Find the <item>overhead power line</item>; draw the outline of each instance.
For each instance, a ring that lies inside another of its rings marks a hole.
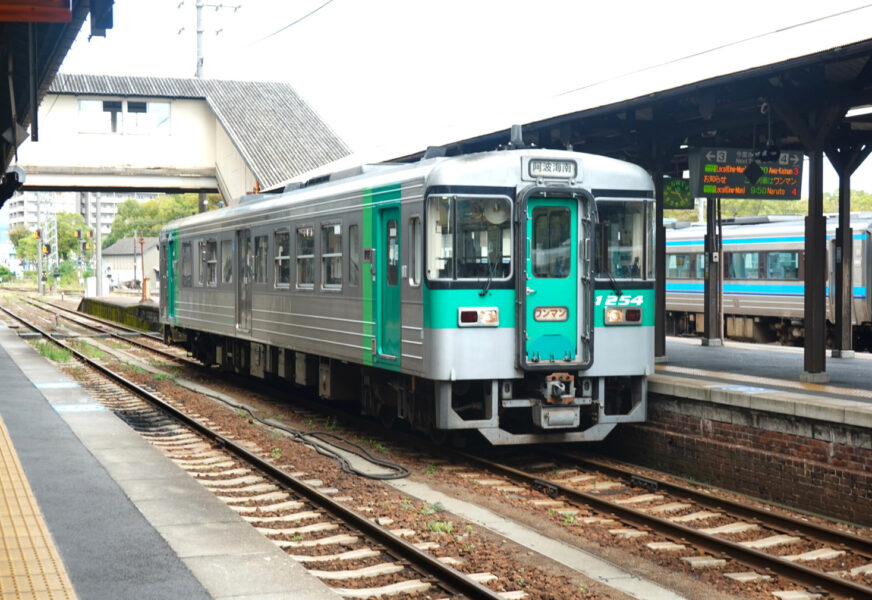
[[[299,18],[275,31],[251,43],[250,46],[261,42],[280,33],[301,22],[333,2],[333,0],[328,0],[313,10]]]

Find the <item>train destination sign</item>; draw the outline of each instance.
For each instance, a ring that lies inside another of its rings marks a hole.
[[[778,151],[777,159],[770,161],[755,160],[755,151],[748,149],[726,148],[701,148],[690,156],[689,164],[690,168],[691,188],[694,197],[708,197],[777,200],[796,200],[801,198],[801,189],[803,162],[803,153],[795,151]]]

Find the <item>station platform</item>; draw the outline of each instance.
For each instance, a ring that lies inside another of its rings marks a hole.
[[[828,358],[825,367],[831,381],[825,384],[800,382],[800,375],[803,370],[803,349],[799,348],[725,341],[722,346],[702,346],[698,338],[666,338],[666,361],[655,365],[656,374],[649,379],[649,392],[665,396],[705,401],[734,407],[813,419],[872,430],[872,355],[859,353],[851,358]]]
[[[0,599],[7,600],[28,598],[99,599],[138,598],[161,599],[323,599],[339,597],[300,566],[110,412],[94,401],[76,382],[62,374],[12,331],[0,325],[0,543]]]
[[[141,300],[140,296],[114,294],[107,296],[81,298],[76,310],[97,317],[113,321],[144,331],[150,331],[155,332],[160,331],[159,316],[159,305],[153,300]]]

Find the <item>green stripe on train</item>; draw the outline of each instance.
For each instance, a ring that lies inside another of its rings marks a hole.
[[[515,312],[515,289],[503,289],[489,290],[486,295],[482,297],[479,289],[466,289],[454,290],[440,289],[434,290],[424,287],[424,329],[449,329],[458,327],[458,310],[462,307],[495,307],[499,309],[499,327],[506,328],[514,328],[516,323]]]
[[[361,279],[362,301],[362,334],[361,338],[365,346],[362,351],[362,358],[363,364],[372,366],[373,362],[373,354],[369,345],[375,336],[375,321],[374,288],[370,270],[365,263],[361,263],[360,275]],[[362,197],[362,221],[361,242],[363,248],[373,248],[373,237],[375,212],[372,207],[373,193],[371,189],[364,189]]]

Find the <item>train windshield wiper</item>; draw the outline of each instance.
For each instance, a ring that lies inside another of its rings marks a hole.
[[[618,297],[622,296],[622,291],[619,287],[616,280],[612,274],[611,270],[606,270],[605,272],[613,289]]]
[[[492,282],[494,273],[496,269],[496,262],[491,262],[489,259],[488,276],[484,288],[479,292],[479,296],[484,297],[488,292]]]

